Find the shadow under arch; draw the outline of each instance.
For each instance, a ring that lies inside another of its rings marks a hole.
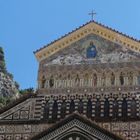
[[[58,140],[78,140],[76,139],[81,140],[92,140],[92,138],[88,135],[82,132],[78,131],[74,131],[67,133],[57,139]]]

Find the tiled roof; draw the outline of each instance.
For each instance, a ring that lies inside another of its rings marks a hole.
[[[68,33],[53,41],[41,48],[33,52],[36,53],[43,49],[56,42],[57,41],[58,41],[72,33],[76,31],[77,30],[78,30],[83,27],[93,22],[94,23],[103,27],[117,33],[131,39],[135,41],[140,42],[140,40],[137,39],[123,33],[111,28],[107,26],[102,24],[95,21],[90,21],[86,23],[73,30],[70,32],[68,32]]]

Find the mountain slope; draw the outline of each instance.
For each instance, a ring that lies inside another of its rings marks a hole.
[[[0,107],[4,106],[5,105],[12,100],[18,98],[19,94],[18,85],[13,79],[13,78],[12,74],[9,73],[6,68],[6,65],[4,57],[4,52],[1,46],[0,48]]]

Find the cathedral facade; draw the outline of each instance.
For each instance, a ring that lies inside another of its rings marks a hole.
[[[18,100],[18,101],[4,109],[0,113],[0,140],[78,140],[140,140],[140,41],[105,26],[94,21],[90,21],[82,26],[34,52],[39,63],[38,78],[38,87],[37,92],[24,97]]]

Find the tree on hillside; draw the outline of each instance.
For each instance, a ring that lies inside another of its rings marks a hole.
[[[34,93],[34,89],[32,88],[26,88],[28,89],[23,89],[19,91],[21,95],[26,94]]]

